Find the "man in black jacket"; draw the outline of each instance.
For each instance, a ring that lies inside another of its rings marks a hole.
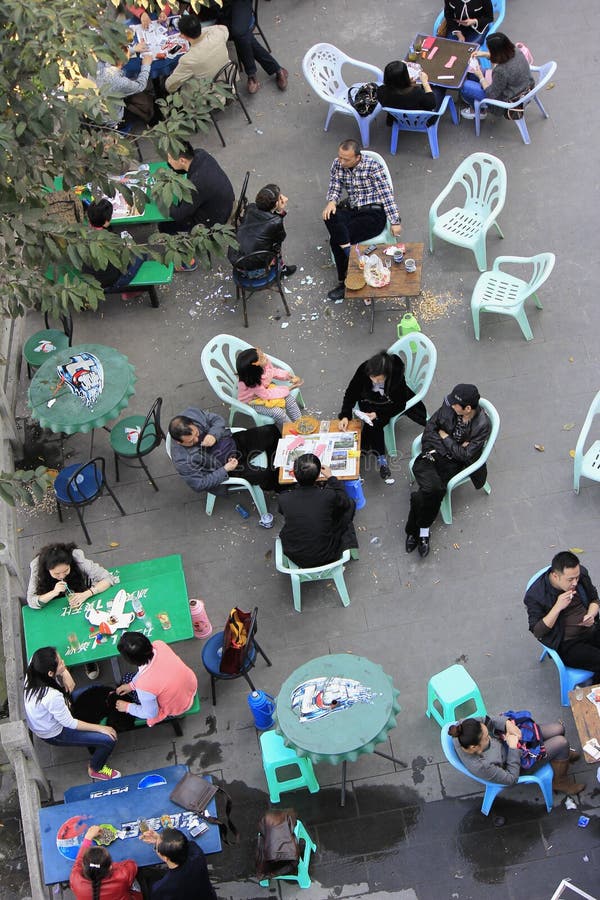
[[[353,522],[356,504],[347,494],[341,482],[333,475],[328,467],[322,466],[318,457],[308,452],[297,458],[294,463],[294,474],[297,484],[293,490],[279,496],[279,508],[285,518],[285,523],[280,535],[284,554],[298,566],[308,568],[327,564],[339,558],[344,550],[358,548],[358,542]],[[317,486],[316,482],[322,472],[326,479],[324,486]]]
[[[417,548],[421,557],[427,557],[430,548],[429,539],[430,527],[438,513],[449,481],[452,477],[479,458],[491,431],[491,424],[484,410],[479,405],[480,393],[474,384],[457,384],[445,399],[442,405],[427,422],[422,440],[421,452],[415,461],[413,470],[419,489],[411,494],[410,511],[405,527],[406,535],[406,551],[410,553]],[[485,484],[487,474],[485,465],[472,475],[472,480],[477,490]]]
[[[167,872],[156,882],[156,873],[146,872],[146,882],[153,882],[150,892],[151,900],[217,900],[217,896],[210,880],[205,855],[201,848],[177,829],[166,827],[159,833],[149,830],[140,836],[145,843],[152,844],[158,856],[167,867]]]
[[[570,551],[561,551],[553,557],[550,568],[540,575],[527,590],[524,600],[528,613],[529,629],[540,642],[556,651],[566,666],[594,671],[594,683],[600,681],[600,627],[598,623],[599,602],[597,589],[593,584],[586,568],[580,565],[578,557]]]
[[[249,204],[245,216],[236,233],[239,249],[229,248],[228,257],[232,263],[236,263],[242,257],[256,252],[267,251],[274,255],[279,253],[286,236],[283,220],[287,213],[288,198],[282,194],[278,185],[272,183],[263,187],[256,196],[255,203]],[[281,275],[285,277],[292,276],[298,267],[291,265],[286,265],[281,267]],[[251,268],[258,268],[260,263],[256,262]]]

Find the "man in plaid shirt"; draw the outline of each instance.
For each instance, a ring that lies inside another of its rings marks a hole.
[[[364,242],[378,235],[385,227],[387,217],[390,221],[392,233],[397,237],[401,232],[401,221],[391,188],[381,163],[369,157],[362,157],[360,145],[355,140],[346,140],[338,147],[338,155],[332,164],[326,205],[322,215],[330,235],[330,242],[336,264],[339,284],[327,294],[332,301],[344,298],[344,282],[348,266],[348,259],[351,245]],[[348,192],[348,198],[340,203],[343,188]]]

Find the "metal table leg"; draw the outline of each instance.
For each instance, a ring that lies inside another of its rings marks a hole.
[[[345,807],[346,786],[346,782],[347,762],[344,760],[342,763],[342,773],[341,796],[341,804],[340,802],[341,807]]]

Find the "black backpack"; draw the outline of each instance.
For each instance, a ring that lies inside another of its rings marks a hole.
[[[357,86],[355,85],[348,90],[348,101],[351,105],[361,117],[365,117],[373,113],[378,104],[377,91],[378,84],[371,82]]]

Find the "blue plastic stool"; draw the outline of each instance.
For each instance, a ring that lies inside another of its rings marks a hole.
[[[269,796],[272,803],[279,803],[281,793],[301,788],[307,788],[312,793],[316,793],[321,789],[314,773],[311,760],[306,757],[299,757],[293,749],[286,747],[282,737],[274,731],[267,731],[260,734],[260,739],[263,761],[263,766],[269,791]],[[277,777],[277,769],[295,764],[301,772],[299,776],[280,782]]]
[[[486,716],[486,709],[479,688],[463,666],[456,664],[431,677],[428,684],[428,703],[426,715],[435,719],[440,726],[456,721],[455,709],[471,699],[476,707],[470,715],[475,716]],[[436,706],[435,701],[441,706],[441,715]]]
[[[356,502],[356,511],[362,510],[366,504],[366,500],[363,489],[361,479],[358,478],[353,480],[347,480],[342,482],[347,495]]]

